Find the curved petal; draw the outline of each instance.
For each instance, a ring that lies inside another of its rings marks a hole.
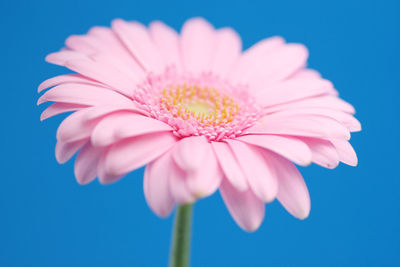
[[[127,75],[116,68],[115,65],[98,61],[92,59],[86,55],[79,52],[68,50],[63,50],[58,52],[50,54],[46,57],[46,61],[59,65],[64,66],[92,80],[94,80],[104,84],[114,90],[128,96],[132,96],[135,84],[139,81],[132,78],[136,76],[134,71],[131,75]]]
[[[125,105],[120,106],[103,106],[86,108],[75,112],[64,119],[58,128],[56,136],[58,140],[61,140],[65,142],[70,142],[82,139],[90,136],[94,128],[101,120],[105,116],[114,112],[124,110],[133,112],[137,113],[142,112],[131,105]]]
[[[71,35],[66,39],[65,43],[68,48],[84,54],[89,55],[93,53],[98,52],[98,48],[97,48],[99,45],[94,38],[88,35]]]
[[[215,47],[215,31],[212,25],[205,20],[201,18],[194,18],[187,21],[183,26],[181,32],[181,44],[183,64],[186,71],[194,73],[198,73],[204,71],[209,71],[209,69]]]
[[[279,201],[285,208],[285,209],[295,217],[301,219],[305,219],[309,214],[311,206],[309,193],[306,185],[300,173],[297,169],[292,163],[285,159],[277,155],[270,153],[266,153],[265,156],[273,165],[275,167],[279,183],[278,193],[277,197]]]
[[[111,89],[129,97],[132,97],[137,81],[131,77],[123,73],[110,64],[106,64],[102,62],[90,60],[91,59],[73,59],[67,61],[64,66],[68,68],[87,77],[108,85]]]
[[[278,182],[276,178],[275,174],[272,169],[264,158],[261,152],[255,147],[246,144],[239,141],[231,140],[227,140],[228,143],[232,149],[246,177],[251,189],[257,197],[266,202],[270,202],[274,200],[278,191]]]
[[[145,198],[150,207],[157,215],[161,217],[165,217],[169,216],[172,211],[175,204],[174,200],[170,192],[169,187],[169,182],[170,170],[173,164],[172,159],[171,153],[168,152],[151,162],[147,165],[144,174],[144,179],[143,183]]]
[[[335,120],[339,122],[344,126],[351,132],[356,132],[361,130],[361,125],[359,121],[350,114],[337,110],[322,108],[300,108],[298,109],[291,109],[279,111],[275,113],[267,115],[270,117],[276,117],[280,116],[284,117],[289,116],[312,115],[324,116]]]
[[[146,27],[138,22],[135,21],[131,22],[127,22],[120,19],[117,19],[112,22],[112,29],[116,32],[119,37],[129,50],[133,56],[142,67],[146,70],[150,72],[162,72],[164,68],[164,64],[161,60],[159,51],[154,44]]]
[[[123,104],[127,105],[132,103],[132,100],[120,94],[108,89],[101,87],[85,84],[77,84],[70,83],[59,85],[51,89],[46,92],[40,97],[38,101],[38,105],[48,101],[68,103],[82,105],[102,105]]]
[[[255,68],[247,78],[248,81],[253,92],[265,89],[270,86],[278,82],[287,78],[301,68],[305,66],[308,56],[308,51],[306,47],[300,44],[287,44],[279,49],[274,53],[269,54],[263,58],[258,59],[261,64],[258,68]]]
[[[71,49],[77,51],[86,55],[93,60],[97,62],[101,62],[106,65],[114,67],[131,78],[135,77],[135,82],[140,82],[144,72],[141,68],[131,57],[129,53],[123,45],[117,38],[111,29],[101,29],[95,28],[90,30],[88,34],[84,35],[74,35],[69,37],[66,41],[66,45]]]
[[[321,78],[321,74],[317,71],[312,69],[304,69],[300,70],[290,77],[290,78],[297,79],[310,79]]]
[[[339,157],[337,152],[335,148],[331,142],[323,139],[311,138],[301,138],[302,141],[305,142],[310,149],[312,153],[312,161],[317,164],[324,167],[331,169],[333,169],[337,167],[339,163]]]
[[[337,139],[332,139],[330,140],[335,147],[339,156],[340,161],[348,165],[353,166],[357,166],[358,162],[358,159],[356,154],[353,148],[349,142],[345,140]]]
[[[271,106],[264,109],[266,113],[271,113],[284,110],[303,108],[324,108],[328,109],[339,110],[347,113],[354,114],[355,110],[352,105],[339,98],[335,96],[329,95],[321,95],[323,96],[311,97],[313,98],[302,99],[298,101]]]
[[[67,50],[61,50],[61,51],[48,54],[45,59],[45,61],[54,64],[62,66],[65,66],[68,61],[75,60],[89,60],[89,58],[84,54],[75,51]]]
[[[48,88],[58,85],[66,83],[68,83],[81,84],[79,83],[86,84],[102,86],[102,84],[78,74],[66,74],[64,75],[60,75],[46,80],[39,85],[38,89],[38,93]]]
[[[95,179],[97,175],[97,167],[98,163],[104,149],[93,147],[88,141],[85,146],[81,149],[76,159],[74,167],[74,172],[78,183],[83,185],[89,183]]]
[[[197,167],[197,169],[191,171],[187,171],[187,185],[189,189],[195,197],[199,198],[208,196],[214,193],[218,188],[221,182],[223,176],[211,147],[211,144],[207,143],[206,155],[202,162],[202,164]]]
[[[292,79],[279,83],[274,86],[264,90],[259,91],[256,97],[257,100],[262,106],[267,108],[271,106],[282,104],[307,98],[321,95],[330,93],[333,89],[332,83],[326,80],[321,79],[299,80],[294,80]]]
[[[104,150],[101,157],[100,157],[97,168],[97,175],[100,183],[105,185],[113,183],[117,181],[123,177],[126,173],[116,175],[114,174],[107,173],[105,167],[106,157],[110,149],[110,147],[103,147]]]
[[[298,139],[280,136],[272,135],[247,135],[236,138],[246,143],[258,146],[269,150],[281,155],[294,162],[300,165],[305,166],[311,164],[312,155],[310,150],[306,144]]]
[[[213,58],[211,59],[210,70],[224,77],[232,67],[234,63],[240,55],[242,47],[241,38],[233,29],[229,28],[225,28],[223,29],[217,30],[216,34],[215,45],[215,49]]]
[[[350,134],[347,128],[335,120],[327,117],[312,115],[303,115],[301,116],[294,116],[282,117],[266,116],[260,120],[260,123],[247,129],[245,133],[254,134],[265,134],[290,135],[310,137],[329,138],[350,139]]]
[[[176,31],[170,27],[159,21],[155,21],[150,24],[149,29],[151,37],[153,41],[159,50],[161,55],[164,59],[167,65],[175,66],[178,71],[182,71],[183,67],[182,66],[182,61],[179,48],[179,37]]]
[[[91,135],[91,141],[94,146],[107,146],[117,142],[123,139],[136,136],[145,134],[149,134],[157,132],[172,131],[173,129],[168,125],[158,120],[138,114],[124,111],[119,111],[121,112],[116,112],[106,117],[97,124],[93,131]]]
[[[244,52],[239,58],[234,65],[232,69],[229,73],[229,79],[235,82],[244,83],[248,83],[248,76],[262,63],[261,59],[267,55],[275,51],[281,47],[284,46],[285,42],[283,38],[277,36],[273,37],[267,38],[255,44]]]
[[[248,189],[248,185],[244,174],[242,170],[229,145],[223,142],[212,142],[212,146],[220,166],[229,182],[239,191],[244,191]]]
[[[57,141],[55,149],[55,153],[58,163],[62,164],[68,161],[81,147],[85,145],[88,140],[87,137],[86,139],[70,142]]]
[[[179,167],[185,171],[192,171],[196,170],[201,167],[210,148],[207,139],[203,136],[191,136],[182,139],[178,142],[174,148],[173,153],[173,158]]]
[[[105,163],[105,172],[111,175],[121,175],[145,165],[158,157],[170,149],[172,145],[176,143],[176,138],[172,133],[166,132],[161,132],[159,133],[147,134],[123,140],[111,146],[106,156]]]
[[[249,189],[243,192],[238,191],[235,187],[231,185],[227,179],[223,179],[220,188],[220,192],[223,199],[230,213],[238,225],[243,229],[247,231],[252,232],[258,229],[262,222],[264,218],[265,212],[265,207],[263,202],[255,196],[253,192]]]
[[[171,170],[169,180],[169,186],[171,194],[173,197],[176,203],[181,204],[187,204],[192,203],[194,202],[196,198],[195,197],[190,190],[187,184],[187,174],[181,169],[179,167],[174,161],[171,167]]]
[[[107,55],[107,58],[118,64],[122,69],[126,69],[126,71],[130,73],[130,76],[135,76],[135,80],[141,80],[146,77],[146,73],[136,60],[132,56],[126,47],[113,30],[107,27],[102,27],[96,26],[89,29],[88,36],[95,37],[90,40],[95,40],[96,44],[93,44],[100,53],[96,54],[102,54]],[[89,55],[93,56],[94,54]]]
[[[88,106],[76,104],[64,103],[53,103],[48,107],[41,113],[40,120],[42,121],[49,118],[57,115],[62,113],[74,111],[81,110],[88,107]]]
[[[73,113],[62,121],[57,130],[56,136],[58,140],[65,142],[71,142],[80,140],[89,137],[96,124],[98,123],[100,119],[90,120],[85,119],[87,115],[91,110],[89,109],[84,109]]]

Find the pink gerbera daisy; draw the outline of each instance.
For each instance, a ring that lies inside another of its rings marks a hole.
[[[230,28],[216,29],[200,17],[186,21],[179,36],[173,29],[158,21],[151,23],[148,28],[137,22],[114,20],[111,27],[93,27],[86,35],[68,37],[65,49],[47,56],[48,62],[67,67],[77,73],[58,76],[41,83],[39,91],[52,87],[40,97],[38,103],[53,102],[41,115],[42,120],[60,113],[75,111],[62,122],[57,132],[56,158],[62,164],[78,152],[75,163],[75,177],[80,184],[87,184],[97,177],[102,184],[114,182],[130,172],[147,164],[144,177],[144,193],[149,206],[159,216],[168,216],[176,204],[186,204],[210,195],[219,189],[226,206],[239,226],[248,231],[255,231],[260,225],[264,216],[265,204],[277,198],[290,214],[302,220],[310,213],[310,198],[305,182],[293,163],[303,166],[313,163],[329,168],[335,168],[340,161],[350,165],[357,165],[357,157],[349,142],[351,132],[361,130],[360,124],[353,116],[354,108],[339,98],[331,82],[322,78],[318,72],[306,68],[307,49],[301,44],[288,44],[280,37],[266,38],[243,52],[239,35]]]

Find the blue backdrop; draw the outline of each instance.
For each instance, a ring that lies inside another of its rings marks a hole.
[[[399,24],[400,1],[258,1],[200,1],[196,3],[188,1],[59,1],[26,1],[0,0],[1,43],[1,130],[0,239],[0,266],[166,266],[168,258],[172,219],[159,219],[149,210],[144,199],[142,187],[143,170],[138,170],[117,183],[109,186],[101,186],[97,181],[87,186],[80,186],[74,181],[72,161],[60,166],[54,158],[55,133],[62,116],[40,123],[39,116],[44,107],[36,107],[38,84],[45,79],[67,71],[44,62],[45,55],[61,48],[67,35],[85,33],[92,25],[107,25],[116,17],[148,23],[155,19],[160,19],[178,29],[186,19],[195,16],[203,16],[218,27],[233,26],[241,35],[246,48],[266,36],[281,35],[291,42],[305,43],[310,50],[309,64],[333,82],[343,98],[354,104],[363,127],[363,132],[354,134],[351,141],[359,155],[359,166],[355,168],[341,165],[333,171],[314,166],[301,169],[308,185],[312,199],[312,213],[306,221],[295,220],[276,202],[267,206],[266,220],[256,233],[248,234],[239,229],[229,215],[218,193],[209,198],[199,201],[195,206],[192,260],[192,267],[217,266],[400,266],[400,177],[398,169],[400,129],[399,116],[400,79]]]

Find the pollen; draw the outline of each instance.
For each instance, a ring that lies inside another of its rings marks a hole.
[[[139,85],[133,96],[133,101],[143,109],[147,111],[150,116],[169,125],[174,129],[173,133],[178,137],[199,136],[205,136],[209,141],[229,139],[242,135],[245,130],[253,125],[262,115],[262,108],[249,93],[246,85],[236,84],[232,84],[211,73],[202,73],[198,75],[187,73],[179,74],[176,69],[168,69],[162,74],[151,74],[144,83]]]
[[[194,85],[188,85],[184,84],[182,85],[178,85],[163,89],[160,103],[164,109],[170,111],[173,116],[182,118],[184,120],[195,120],[205,126],[214,126],[224,124],[232,121],[239,111],[239,107],[232,97],[224,93],[220,93],[217,89],[208,87],[202,87]]]

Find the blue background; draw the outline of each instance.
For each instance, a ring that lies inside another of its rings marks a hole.
[[[248,234],[236,226],[222,202],[219,193],[198,202],[195,206],[192,258],[192,267],[217,266],[400,266],[400,215],[399,134],[400,60],[399,43],[400,1],[262,1],[258,2],[238,1],[123,1],[21,1],[1,0],[0,5],[1,40],[0,45],[1,126],[0,243],[0,266],[167,266],[172,219],[159,219],[147,208],[142,189],[142,170],[138,170],[117,183],[109,186],[101,186],[97,181],[87,186],[78,186],[73,177],[73,161],[60,166],[54,158],[55,133],[62,116],[40,123],[39,116],[44,107],[36,107],[36,87],[42,80],[68,71],[44,62],[45,55],[61,48],[67,35],[85,33],[92,25],[108,25],[113,18],[133,19],[146,23],[159,18],[178,30],[185,20],[193,16],[203,16],[217,27],[232,26],[241,34],[245,48],[267,36],[281,35],[291,42],[305,43],[311,51],[309,65],[334,82],[342,97],[355,105],[364,131],[353,135],[352,142],[359,156],[359,166],[355,168],[343,165],[332,171],[315,166],[301,169],[308,185],[312,199],[312,213],[306,221],[295,220],[276,202],[267,206],[266,220],[255,234]]]

